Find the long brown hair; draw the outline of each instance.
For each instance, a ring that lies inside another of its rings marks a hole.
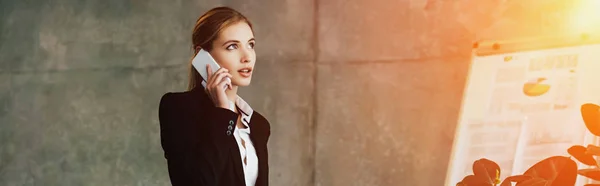
[[[248,24],[253,32],[254,32],[251,22],[243,15],[239,12],[229,7],[217,7],[208,11],[198,18],[195,25],[192,36],[192,45],[194,52],[194,54],[189,62],[189,73],[188,90],[192,90],[194,88],[202,81],[202,77],[200,75],[192,65],[192,58],[199,52],[199,48],[209,52],[212,50],[212,44],[218,37],[223,29],[227,28],[229,26],[242,21]]]

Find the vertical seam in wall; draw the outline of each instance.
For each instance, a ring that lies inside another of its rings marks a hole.
[[[317,149],[316,147],[317,143],[317,139],[318,103],[318,92],[317,88],[318,78],[318,66],[317,66],[319,58],[319,39],[318,41],[319,27],[318,21],[319,19],[318,15],[319,8],[319,4],[318,0],[313,0],[313,36],[312,40],[313,58],[312,62],[313,74],[312,80],[313,82],[312,107],[312,118],[311,134],[310,139],[311,137],[312,162],[311,178],[312,185],[317,185],[316,175]]]

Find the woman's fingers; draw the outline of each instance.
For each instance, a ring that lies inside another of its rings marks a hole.
[[[206,86],[209,87],[209,90],[217,88],[217,90],[223,90],[229,88],[227,87],[231,87],[231,83],[230,79],[232,76],[231,74],[224,72],[223,73],[215,74],[211,79],[211,83]],[[226,86],[224,87],[220,85],[223,83],[228,86]],[[224,89],[219,89],[222,88]]]
[[[229,86],[229,81],[226,80],[226,79],[222,79],[224,80],[217,84],[217,86],[219,91],[222,91],[228,88]]]
[[[228,108],[229,103],[226,95],[225,90],[229,88],[232,89],[231,79],[232,75],[228,73],[230,71],[225,68],[220,68],[213,73],[210,65],[206,66],[208,76],[206,82],[206,88],[215,106],[224,108]]]
[[[207,73],[207,77],[209,79],[206,80],[205,80],[208,84],[209,81],[207,80],[210,79],[210,77],[211,77],[213,73],[212,74],[212,69],[208,63],[206,66]]]
[[[230,74],[226,72],[221,72],[223,73],[216,74],[216,76],[214,78],[213,83],[215,84],[219,84],[224,81],[227,82],[228,80],[224,77],[231,77],[231,75]]]
[[[217,83],[221,81],[219,78],[217,78],[220,74],[224,73],[228,73],[228,69],[222,68],[218,69],[216,72],[212,73],[211,72],[211,68],[208,64],[207,66],[208,66],[207,68],[209,76],[207,82],[207,84],[213,84]]]
[[[232,75],[228,73],[228,77],[224,78],[226,79],[228,83],[227,83],[230,90],[233,89],[232,86],[232,82],[231,81]]]
[[[206,78],[208,79],[205,79],[206,83],[207,89],[210,89],[210,86],[209,85],[211,84],[213,77],[212,79],[213,74],[212,69],[208,63],[206,66],[207,73],[207,77]]]

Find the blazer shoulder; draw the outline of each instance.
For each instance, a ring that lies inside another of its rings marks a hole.
[[[259,128],[259,129],[264,136],[265,134],[268,140],[269,135],[270,137],[271,129],[270,123],[268,120],[265,116],[256,111],[254,111],[253,116],[253,120],[255,119],[255,121],[253,121],[251,122],[255,122],[258,124]]]
[[[172,107],[175,105],[179,105],[184,104],[189,102],[185,101],[189,99],[186,98],[189,97],[190,92],[167,92],[161,96],[159,107],[159,108]]]
[[[161,96],[160,102],[160,106],[167,105],[171,104],[180,100],[184,97],[186,96],[187,92],[167,92]]]
[[[167,92],[161,96],[159,103],[158,113],[160,121],[169,121],[174,118],[173,114],[177,114],[179,112],[175,111],[183,106],[184,108],[186,103],[188,103],[186,98],[186,96],[187,98],[189,93],[185,92]]]
[[[266,124],[266,126],[270,128],[270,124],[268,120],[265,116],[260,113],[256,111],[254,111],[253,116],[254,117],[256,117],[258,122]]]

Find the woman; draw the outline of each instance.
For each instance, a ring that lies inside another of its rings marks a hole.
[[[196,55],[200,49],[207,50],[222,68],[211,74],[210,66],[206,67],[209,73],[206,83],[206,88],[200,83],[204,80],[190,63],[190,78],[187,92],[167,93],[161,97],[159,109],[159,117],[161,132],[161,143],[168,166],[168,170],[172,185],[191,185],[214,186],[218,185],[237,186],[268,185],[268,176],[269,172],[267,144],[270,134],[270,124],[263,116],[255,111],[242,99],[237,94],[238,87],[249,86],[256,58],[254,47],[255,41],[252,26],[249,20],[240,13],[230,8],[224,7],[218,7],[208,11],[197,20],[192,37],[193,46]]]

